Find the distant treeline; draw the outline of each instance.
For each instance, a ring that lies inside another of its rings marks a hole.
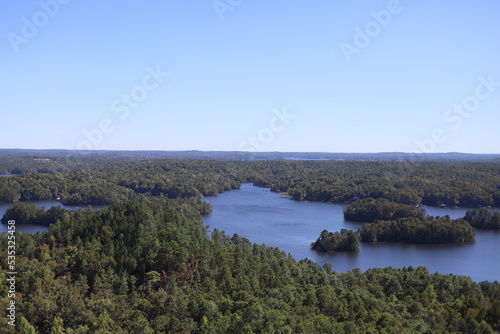
[[[369,197],[374,199],[384,198],[393,202],[414,205],[422,204],[432,206],[440,205],[470,207],[485,206],[493,206],[500,207],[500,163],[477,163],[455,162],[446,163],[434,162],[397,162],[389,161],[371,162],[349,161],[262,161],[251,164],[257,171],[254,181],[256,185],[268,187],[275,191],[286,192],[297,200],[308,200],[328,202],[348,202]]]
[[[232,189],[238,189],[240,185],[237,173],[228,169],[226,163],[214,161],[97,161],[90,165],[85,160],[82,164],[83,171],[44,173],[31,173],[4,177],[0,177],[0,201],[7,202],[34,200],[44,200],[60,198],[62,203],[73,205],[108,204],[125,202],[132,199],[136,196],[142,194],[172,198],[199,198],[203,196],[211,196]]]
[[[490,206],[500,207],[500,163],[464,162],[335,161],[303,161],[271,160],[247,162],[239,161],[139,159],[109,158],[53,158],[48,161],[29,158],[0,157],[0,169],[4,174],[15,173],[23,174],[0,178],[0,201],[7,202],[61,198],[64,204],[107,204],[127,201],[140,194],[178,198],[209,196],[240,187],[239,182],[252,182],[258,186],[268,187],[277,192],[287,192],[293,199],[329,202],[349,202],[363,198],[386,199],[392,202],[413,205],[423,204],[433,206],[441,205],[469,207]]]
[[[243,161],[289,159],[292,160],[322,160],[377,161],[441,161],[445,162],[456,161],[485,161],[496,162],[500,161],[500,154],[476,154],[452,152],[444,153],[415,153],[393,152],[367,153],[353,153],[339,152],[335,153],[323,152],[253,152],[231,151],[199,151],[195,150],[183,151],[132,151],[94,150],[90,151],[74,150],[53,150],[47,149],[43,150],[23,149],[0,149],[0,155],[6,158],[15,159],[28,157],[33,158],[68,159],[125,159],[129,160],[138,159],[163,159],[218,160],[238,160]]]

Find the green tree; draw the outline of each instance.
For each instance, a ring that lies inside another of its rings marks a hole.
[[[53,334],[60,334],[64,333],[64,327],[63,320],[59,317],[54,317],[51,328],[50,333]]]
[[[16,328],[18,334],[34,334],[37,332],[36,331],[33,325],[31,325],[25,317],[20,317],[19,321]]]
[[[10,220],[15,220],[17,224],[36,224],[43,219],[45,214],[45,210],[33,204],[23,203],[18,203],[8,208],[5,213],[1,220],[4,225]]]

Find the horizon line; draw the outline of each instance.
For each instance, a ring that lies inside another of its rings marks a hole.
[[[477,153],[453,151],[443,152],[413,152],[391,151],[363,152],[353,152],[346,151],[342,152],[312,151],[249,151],[227,150],[209,150],[187,149],[175,149],[169,150],[163,149],[103,149],[85,150],[71,149],[49,148],[0,148],[0,151],[10,150],[11,151],[55,151],[78,152],[89,152],[87,153],[96,152],[190,152],[211,153],[215,152],[249,154],[278,154],[276,153],[284,154],[288,153],[293,154],[301,153],[314,154],[403,154],[407,155],[411,154],[415,155],[438,154],[456,154],[479,155],[500,155],[500,153]]]

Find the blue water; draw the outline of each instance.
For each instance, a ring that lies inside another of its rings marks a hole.
[[[313,251],[310,247],[311,242],[315,241],[322,230],[337,231],[343,228],[357,230],[362,224],[345,221],[343,217],[344,205],[305,201],[295,201],[281,197],[267,189],[256,187],[243,183],[241,189],[223,193],[216,197],[211,197],[204,199],[213,205],[213,213],[204,218],[204,224],[209,225],[211,230],[216,227],[230,235],[236,233],[256,243],[264,243],[269,246],[277,247],[290,254],[296,259],[310,258],[322,265],[328,262],[332,264],[335,271],[343,272],[357,268],[364,270],[375,267],[391,267],[425,266],[432,272],[449,273],[469,276],[476,281],[500,281],[500,231],[486,231],[476,230],[476,241],[465,244],[441,245],[415,245],[399,243],[360,244],[360,252],[337,253],[329,254]],[[465,216],[466,208],[445,208],[425,207],[427,213],[434,216],[448,215],[453,219]],[[29,233],[44,232],[49,228],[45,226],[16,224],[16,231]],[[55,205],[74,210],[86,207],[66,206],[55,200],[29,202],[48,209]],[[5,210],[13,204],[0,204],[0,217],[4,215]],[[8,226],[0,223],[0,232],[6,232]],[[107,206],[93,206],[92,209],[99,209]]]
[[[314,251],[310,247],[311,242],[315,241],[322,230],[337,231],[343,228],[357,230],[362,224],[345,221],[343,217],[344,205],[305,201],[296,201],[279,197],[279,194],[244,183],[240,189],[204,199],[213,205],[213,212],[204,218],[204,224],[209,225],[211,230],[216,227],[230,235],[237,233],[255,243],[264,243],[269,246],[278,247],[298,260],[308,257],[322,265],[327,262],[331,263],[335,271],[344,272],[357,268],[364,270],[375,267],[389,267],[426,266],[430,272],[450,273],[469,276],[476,281],[500,281],[500,231],[476,231],[476,241],[464,244],[440,245],[417,245],[397,243],[360,244],[360,250],[355,252],[327,254]],[[467,208],[442,208],[426,207],[428,214],[441,216],[448,215],[452,218],[464,217]]]

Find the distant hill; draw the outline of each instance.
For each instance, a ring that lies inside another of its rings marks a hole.
[[[26,149],[0,149],[0,156],[19,157],[33,156],[33,158],[56,157],[102,157],[122,159],[168,158],[175,159],[203,159],[226,160],[273,160],[277,159],[300,160],[348,160],[375,161],[379,160],[402,161],[477,161],[500,162],[500,154],[476,154],[452,152],[446,153],[414,153],[392,152],[370,153],[340,153],[318,152],[249,152],[227,151],[135,151],[110,150],[78,151],[51,149],[44,150]]]

